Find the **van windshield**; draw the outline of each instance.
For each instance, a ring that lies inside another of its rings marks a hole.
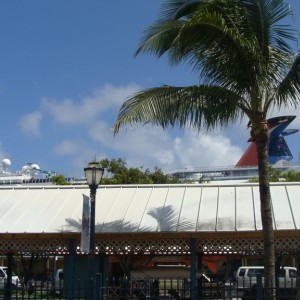
[[[5,267],[1,269],[5,272],[6,276],[7,275],[8,269],[9,268]],[[12,272],[12,276],[17,276],[13,271]]]

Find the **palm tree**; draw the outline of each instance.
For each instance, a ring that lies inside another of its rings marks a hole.
[[[258,156],[259,184],[264,247],[265,285],[267,292],[266,299],[275,298],[274,286],[275,282],[275,258],[273,225],[268,174],[268,141],[267,114],[274,107],[292,106],[297,107],[299,103],[300,89],[300,53],[295,55],[289,42],[296,41],[295,32],[291,26],[285,25],[284,20],[292,14],[290,7],[284,0],[166,0],[162,5],[161,16],[153,25],[148,27],[136,54],[151,53],[157,56],[168,55],[171,64],[187,63],[200,74],[200,84],[184,87],[164,86],[143,90],[131,96],[122,104],[113,132],[117,134],[122,126],[129,124],[144,123],[161,126],[165,129],[170,126],[189,127],[199,131],[204,128],[209,130],[235,122],[244,117],[248,118],[252,137],[256,144]]]

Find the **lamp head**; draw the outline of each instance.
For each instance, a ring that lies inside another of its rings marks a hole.
[[[99,185],[103,175],[104,171],[104,170],[99,162],[93,161],[94,162],[90,162],[84,170],[87,182],[89,186],[95,186],[97,187]]]

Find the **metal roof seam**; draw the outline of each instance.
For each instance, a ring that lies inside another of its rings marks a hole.
[[[180,231],[179,230],[180,219],[182,211],[182,209],[185,197],[187,186],[186,188],[185,186],[183,195],[182,199],[181,204],[179,211],[178,220],[177,218],[176,232]]]
[[[169,194],[170,188],[170,186],[168,186],[168,190],[166,194],[166,197],[165,197],[162,211],[161,215],[158,221],[157,231],[161,231],[160,229],[161,227],[162,219],[166,205],[166,202]]]
[[[43,231],[44,231],[48,230],[46,229],[49,228],[54,221],[55,220],[55,216],[52,216],[51,220],[52,221],[48,223],[47,226],[46,225]],[[44,211],[47,211],[49,208],[49,203],[51,204],[52,201],[49,201],[48,206],[45,205],[44,207]],[[55,195],[56,194],[52,195],[51,199],[54,199]],[[56,193],[60,191],[58,190],[56,190]],[[45,191],[44,188],[43,190]]]
[[[152,185],[151,191],[148,198],[145,206],[144,209],[143,213],[142,213],[140,221],[138,225],[137,229],[138,233],[140,231],[140,227],[143,219],[145,215],[149,202],[154,189],[154,188]]]
[[[127,213],[134,198],[139,187],[137,186],[135,189],[133,194],[129,202],[129,204],[126,209],[124,214],[119,228],[119,232],[122,232],[123,230],[124,221]]]
[[[274,208],[273,210],[273,205],[272,194],[270,194],[271,206],[271,210],[273,221],[273,225],[275,230],[277,230],[277,225],[275,217]]]
[[[117,199],[118,199],[120,194],[123,187],[124,186],[120,186],[119,188],[118,186],[118,190],[113,202],[113,204],[116,200]],[[105,227],[105,218],[102,223],[102,228],[101,226],[99,232],[104,232],[105,230],[104,231]],[[110,213],[110,211],[113,207],[113,205],[111,205],[107,215],[106,218]]]
[[[198,231],[198,226],[200,214],[201,206],[202,199],[203,189],[203,184],[201,187],[199,199],[198,210],[197,218],[196,220],[195,231]]]
[[[218,231],[218,217],[219,209],[220,193],[220,186],[218,186],[217,201],[216,213],[215,226],[215,231]]]
[[[287,188],[287,186],[285,186],[285,190],[286,192],[289,205],[289,206],[291,213],[294,226],[294,230],[295,228],[297,231],[297,227],[295,218],[292,207],[289,195]]]
[[[257,223],[256,218],[257,220],[256,216],[255,211],[254,194],[254,189],[253,191],[254,186],[253,185],[251,186],[252,200],[253,214],[254,228],[255,230],[259,230],[257,228]]]
[[[25,224],[28,226],[25,228],[25,232],[29,231],[30,233],[30,229],[28,229],[37,223],[33,221],[36,220],[39,216],[38,212],[37,214],[34,208],[32,211],[34,211],[34,218],[30,218],[31,223],[29,224]],[[34,203],[37,198],[35,194],[35,197],[33,197],[30,199],[30,203],[28,204],[27,209],[29,208],[29,209],[33,206],[34,206],[35,203]],[[24,213],[22,213],[22,217],[27,215],[28,213],[29,212],[24,210]],[[38,195],[41,194],[42,189],[37,190],[40,192]],[[27,189],[26,192],[29,192],[29,189]],[[23,223],[22,228],[24,225]]]
[[[234,221],[235,231],[237,231],[237,187],[234,187],[235,194],[234,201],[235,209],[234,216],[235,220]]]
[[[17,203],[15,203],[12,205],[10,205],[10,202],[11,200],[9,196],[6,196],[4,199],[5,203],[7,202],[9,207],[8,209],[2,210],[0,211],[2,212],[1,219],[2,222],[5,222],[5,218],[9,218],[10,212],[13,211],[14,207],[17,206]]]

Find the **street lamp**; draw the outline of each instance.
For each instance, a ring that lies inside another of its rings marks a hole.
[[[91,205],[90,224],[90,234],[89,251],[89,255],[88,259],[89,263],[89,280],[91,284],[90,295],[90,299],[93,299],[93,280],[94,276],[95,254],[95,212],[96,192],[102,178],[104,170],[101,166],[99,162],[95,162],[90,162],[84,170],[87,182],[89,186],[90,190],[90,201]]]

